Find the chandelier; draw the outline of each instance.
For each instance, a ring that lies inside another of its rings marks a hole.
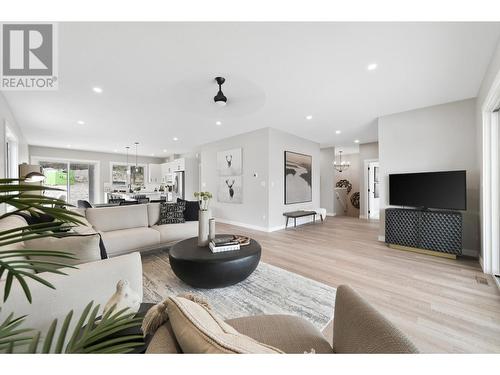
[[[334,160],[333,163],[334,168],[339,172],[341,172],[349,168],[350,166],[350,162],[346,161],[342,161],[342,151],[339,151],[339,161]]]

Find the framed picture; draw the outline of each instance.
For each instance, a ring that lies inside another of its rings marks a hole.
[[[284,151],[284,166],[285,204],[290,204],[308,202],[312,202],[312,156],[288,151]]]
[[[243,149],[239,148],[229,150],[220,152],[217,153],[217,168],[219,176],[238,176],[242,175],[242,150]]]
[[[217,196],[217,201],[225,203],[242,203],[242,176],[219,176]]]

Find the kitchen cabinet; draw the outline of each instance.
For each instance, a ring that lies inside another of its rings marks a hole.
[[[177,171],[185,171],[185,160],[184,158],[180,158],[169,162],[164,163],[160,165],[161,181],[161,182],[166,183],[167,183],[171,182],[172,178],[172,174]]]
[[[151,183],[161,183],[162,181],[162,169],[160,164],[149,164],[148,167],[148,182]]]
[[[177,159],[172,162],[171,163],[173,168],[172,172],[179,171],[184,171],[185,169],[185,159],[183,158],[179,158],[181,159]]]

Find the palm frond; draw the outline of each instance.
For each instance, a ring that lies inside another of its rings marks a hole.
[[[14,207],[14,210],[0,216],[0,220],[23,211],[35,216],[45,214],[53,216],[54,222],[23,226],[0,232],[0,252],[0,277],[5,276],[4,303],[9,297],[13,283],[18,281],[29,303],[32,298],[27,280],[31,279],[48,287],[54,289],[53,285],[36,273],[45,272],[64,274],[58,267],[72,267],[64,263],[64,259],[75,259],[72,253],[67,252],[30,249],[5,249],[6,246],[34,239],[54,236],[63,223],[76,224],[83,224],[78,213],[65,209],[72,206],[58,199],[32,193],[58,189],[41,186],[19,184],[20,179],[0,179],[0,204],[4,203]],[[73,311],[69,312],[65,318],[59,332],[57,332],[58,321],[54,319],[43,339],[41,332],[20,328],[26,317],[14,318],[12,313],[0,325],[0,352],[11,353],[20,346],[22,351],[32,353],[125,353],[142,344],[142,335],[119,334],[126,329],[140,326],[142,320],[133,313],[128,313],[124,310],[116,312],[108,311],[98,322],[96,318],[100,308],[92,302],[86,306],[70,333],[69,328],[73,318]],[[25,259],[34,256],[40,257],[42,260]],[[60,262],[51,260],[42,258],[59,258]],[[66,235],[58,233],[57,235],[63,237]]]
[[[6,279],[4,287],[4,302],[8,299],[14,279],[20,284],[28,301],[31,303],[32,300],[31,293],[25,279],[30,278],[50,288],[55,289],[53,285],[35,273],[46,272],[65,275],[66,274],[58,269],[63,267],[74,268],[77,267],[60,262],[43,261],[37,260],[20,259],[20,257],[38,256],[41,257],[52,257],[64,259],[76,259],[72,253],[59,251],[41,250],[24,250],[8,250],[0,251],[0,277],[5,274]]]
[[[118,334],[128,328],[139,327],[141,323],[141,318],[136,317],[135,313],[127,313],[123,310],[113,314],[104,314],[100,321],[96,319],[100,306],[91,302],[85,307],[72,331],[69,333],[68,329],[73,317],[73,311],[70,311],[65,318],[60,331],[56,335],[57,324],[57,320],[53,321],[43,341],[40,339],[40,335],[35,335],[30,343],[29,352],[36,353],[40,351],[40,344],[42,353],[126,353],[143,344],[143,336],[136,334],[128,334],[120,335]],[[67,336],[71,339],[66,340]]]
[[[25,335],[26,333],[34,331],[27,328],[18,328],[24,323],[25,315],[14,319],[14,315],[12,312],[0,325],[0,352],[11,353],[15,346],[21,345],[31,341],[32,337],[31,335]]]

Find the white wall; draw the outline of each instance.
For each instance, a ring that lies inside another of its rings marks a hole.
[[[370,143],[360,144],[359,147],[360,173],[359,178],[360,184],[360,217],[366,214],[365,212],[367,203],[368,189],[366,176],[368,172],[364,169],[366,160],[371,160],[379,158],[379,147],[378,142],[372,142]]]
[[[282,228],[285,224],[284,212],[305,209],[314,209],[320,207],[320,167],[321,155],[319,143],[313,142],[276,129],[270,128],[269,131],[269,226],[270,230],[274,230]],[[291,151],[312,156],[312,202],[284,205],[284,151]],[[297,224],[303,220],[297,220]]]
[[[269,166],[268,157],[269,128],[266,128],[231,137],[200,146],[201,164],[200,182],[202,190],[211,192],[215,198],[211,201],[212,215],[220,221],[247,225],[257,229],[266,230],[268,226],[268,199],[267,186]],[[242,148],[242,168],[243,204],[217,202],[218,175],[217,170],[217,152],[233,148]],[[255,172],[258,177],[254,177]]]
[[[332,163],[334,160],[335,155],[335,151],[334,147],[329,147],[327,148],[321,148],[320,153],[320,206],[326,209],[328,214],[335,214],[334,195],[334,189],[335,185],[334,178],[334,168]]]
[[[483,182],[483,173],[482,169],[483,163],[483,148],[482,141],[483,133],[482,128],[483,124],[482,113],[482,108],[485,102],[485,100],[491,89],[493,83],[497,76],[500,75],[500,40],[493,55],[484,77],[477,96],[476,105],[476,129],[477,135],[476,139],[477,149],[477,161],[480,172],[480,198],[481,198]],[[481,258],[483,254],[483,245],[481,242]],[[480,207],[480,215],[482,211]]]
[[[98,161],[100,169],[99,192],[100,200],[103,201],[103,184],[111,182],[111,162],[126,162],[126,155],[115,153],[107,153],[69,149],[35,146],[29,145],[29,150],[30,158],[37,157],[41,157],[65,159],[75,160]],[[138,163],[145,164],[152,163],[159,164],[163,162],[165,158],[158,158],[138,156]],[[129,163],[135,163],[135,155],[129,155]],[[146,179],[148,175],[148,172],[146,169],[145,173]]]
[[[6,178],[6,124],[8,124],[9,128],[18,141],[18,163],[28,162],[29,155],[28,152],[28,146],[20,127],[13,115],[7,102],[3,94],[0,91],[0,178]],[[6,211],[3,204],[0,204],[0,214]]]
[[[0,177],[5,177],[5,153],[6,151],[5,146],[6,142],[5,138],[6,132],[5,126],[7,122],[10,129],[18,140],[18,145],[19,155],[18,157],[19,163],[28,162],[29,155],[28,150],[28,146],[22,131],[13,114],[3,94],[0,91],[0,153],[2,162],[0,164]]]
[[[467,211],[463,212],[464,224],[464,233],[463,240],[464,252],[468,255],[478,255],[479,241],[479,170],[476,158],[476,103],[475,98],[381,117],[378,121],[379,147],[379,155],[381,178],[381,196],[380,235],[384,237],[384,211],[388,204],[388,175],[392,173],[456,170],[467,170]]]
[[[226,222],[266,231],[281,229],[285,224],[284,212],[301,209],[310,209],[320,207],[320,151],[319,144],[272,128],[265,128],[214,142],[201,146],[200,150],[201,160],[201,189],[212,192],[214,196],[212,204],[212,215],[220,221]],[[313,185],[312,202],[288,205],[284,205],[284,151],[291,151],[312,155],[312,175]],[[217,202],[216,198],[218,177],[216,167],[217,152],[242,147],[243,173],[243,204],[233,204]]]

